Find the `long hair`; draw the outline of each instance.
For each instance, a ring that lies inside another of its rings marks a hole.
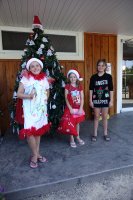
[[[96,66],[97,70],[98,73],[98,67],[99,63],[103,62],[102,63],[107,67],[107,64],[106,59],[99,59],[97,62]],[[106,72],[106,67],[105,70]]]
[[[70,75],[73,74],[77,77],[74,73],[70,73],[68,77],[68,84],[71,84],[70,79]],[[80,80],[79,82],[78,77],[76,81],[76,86],[79,87],[80,85]]]

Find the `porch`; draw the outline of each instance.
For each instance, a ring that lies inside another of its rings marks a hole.
[[[109,133],[111,136],[111,142],[104,142],[102,135],[102,125],[100,121],[98,140],[94,144],[90,139],[93,129],[93,121],[86,121],[81,124],[81,129],[80,136],[84,139],[86,144],[83,146],[79,146],[75,149],[70,148],[68,143],[69,139],[67,136],[57,135],[53,137],[49,136],[43,137],[41,141],[41,153],[46,156],[48,160],[48,162],[44,164],[40,164],[37,169],[30,169],[28,161],[30,154],[26,141],[19,141],[17,135],[7,134],[6,135],[0,147],[0,178],[1,176],[0,183],[5,189],[5,193],[8,200],[18,200],[37,195],[44,194],[62,189],[67,189],[76,185],[96,180],[118,174],[129,173],[129,171],[133,172],[133,132],[132,130],[133,112],[128,112],[115,115],[109,119]]]

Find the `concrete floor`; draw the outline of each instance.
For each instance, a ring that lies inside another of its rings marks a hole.
[[[86,121],[81,124],[80,135],[84,139],[86,144],[83,146],[79,146],[75,149],[69,148],[69,137],[60,135],[50,136],[44,136],[41,141],[41,153],[46,156],[49,162],[40,165],[37,169],[30,169],[28,161],[30,154],[26,141],[19,141],[17,135],[8,134],[5,138],[3,142],[0,146],[0,183],[5,189],[7,200],[14,200],[23,199],[32,196],[46,194],[59,190],[63,190],[67,188],[73,187],[76,185],[85,184],[93,180],[93,182],[98,182],[102,178],[111,177],[120,174],[126,174],[127,171],[132,173],[133,169],[133,112],[129,112],[113,116],[109,120],[109,133],[111,136],[111,142],[105,142],[102,136],[103,130],[101,122],[100,123],[97,142],[91,142],[90,137],[93,131],[93,121]]]

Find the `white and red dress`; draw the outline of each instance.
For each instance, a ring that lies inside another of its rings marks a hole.
[[[76,129],[76,125],[81,122],[84,121],[85,117],[85,114],[84,109],[81,114],[78,114],[78,111],[80,107],[81,101],[81,94],[82,88],[81,86],[77,87],[73,87],[71,84],[67,84],[65,87],[66,90],[68,90],[67,98],[69,103],[71,106],[74,112],[74,114],[71,114],[69,108],[66,106],[65,110],[60,122],[58,129],[59,133],[72,135],[77,136],[78,134]]]
[[[32,99],[23,99],[23,105],[24,125],[24,129],[21,129],[19,133],[20,140],[21,139],[23,139],[32,135],[35,136],[40,136],[44,134],[49,131],[50,125],[49,123],[48,125],[47,106],[47,91],[45,90],[49,89],[49,84],[44,73],[42,73],[38,75],[33,75],[33,74],[29,72],[27,76],[23,76],[20,82],[23,83],[24,88],[25,90],[25,94],[29,94],[33,92],[34,94],[34,98]]]

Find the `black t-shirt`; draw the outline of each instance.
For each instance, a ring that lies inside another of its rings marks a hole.
[[[99,75],[97,74],[92,75],[91,79],[90,80],[90,84],[89,89],[93,91],[92,98],[92,102],[93,100],[94,107],[107,107],[109,106],[110,96],[110,91],[113,91],[113,87],[112,76],[109,74],[105,73],[101,76],[97,76]]]

